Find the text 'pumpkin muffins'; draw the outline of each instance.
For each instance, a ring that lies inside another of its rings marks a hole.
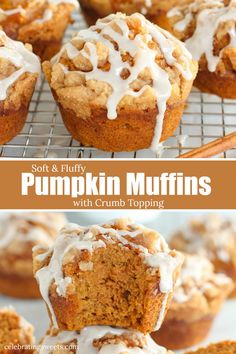
[[[58,232],[65,224],[66,220],[63,214],[57,213],[41,213],[24,213],[10,214],[4,217],[0,222],[0,293],[18,298],[36,298],[40,297],[37,283],[34,278],[33,274],[32,255],[32,247],[39,245],[43,247],[49,247],[52,243]]]
[[[71,12],[79,6],[76,0],[22,0],[0,1],[0,25],[9,37],[32,45],[34,53],[36,53],[43,60],[49,59],[59,51],[65,30],[71,22]]]
[[[229,220],[219,215],[212,214],[202,218],[196,218],[191,220],[181,229],[175,232],[170,242],[171,247],[184,252],[203,255],[207,257],[214,265],[216,272],[224,273],[232,279],[234,283],[234,289],[230,296],[236,296],[236,224],[234,220]]]
[[[48,249],[38,247],[34,248],[34,272],[39,284],[41,294],[47,305],[53,326],[65,330],[80,330],[85,327],[95,325],[107,325],[116,327],[129,328],[147,333],[159,328],[163,320],[174,289],[175,284],[182,262],[182,255],[169,249],[165,241],[156,231],[148,229],[143,226],[134,224],[130,220],[118,219],[110,223],[101,226],[97,225],[87,227],[71,224],[62,229],[53,246]]]
[[[33,352],[34,337],[33,335],[34,331],[33,326],[29,323],[22,317],[11,307],[7,307],[3,308],[0,308],[0,354],[11,354],[15,353],[20,354],[32,354]],[[12,346],[17,346],[17,349],[16,349]]]
[[[3,144],[9,141],[19,133],[23,127],[27,116],[30,102],[35,88],[36,82],[41,70],[40,62],[37,56],[31,52],[31,46],[25,45],[25,46],[20,42],[12,40],[2,31],[0,31],[0,144]]]
[[[196,0],[192,1],[188,0],[184,4],[171,9],[167,14],[157,17],[157,23],[168,30],[181,40],[185,42],[186,47],[192,54],[194,59],[199,62],[199,71],[196,79],[194,85],[202,91],[212,93],[224,98],[236,98],[236,0],[218,0]]]
[[[185,260],[182,267],[180,276],[177,282],[172,301],[160,330],[156,332],[152,335],[155,340],[169,349],[174,349],[174,350],[186,348],[197,344],[206,338],[214,320],[220,309],[222,304],[233,288],[233,284],[232,279],[223,274],[215,273],[213,265],[208,259],[202,256],[185,254]]]
[[[108,354],[127,354],[131,353],[144,354],[173,354],[173,353],[158,345],[152,340],[150,336],[138,332],[106,326],[94,326],[90,327],[86,327],[79,332],[73,331],[59,331],[51,330],[41,341],[39,348],[34,354],[58,354],[57,348],[61,348],[64,354],[75,352],[77,354],[97,354],[101,353]],[[44,348],[53,348],[46,352]]]
[[[50,61],[43,64],[44,71],[60,109],[65,125],[74,138],[86,146],[92,146],[107,151],[130,151],[138,149],[151,148],[156,151],[159,143],[171,136],[178,125],[197,70],[197,65],[181,42],[177,40],[168,33],[147,21],[141,14],[135,14],[129,17],[119,13],[98,21],[95,26],[81,31],[68,43],[63,47],[60,53]]]

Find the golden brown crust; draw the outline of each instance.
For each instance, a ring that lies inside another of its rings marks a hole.
[[[201,90],[202,92],[211,93],[219,96],[223,98],[234,99],[236,99],[236,71],[234,72],[226,72],[222,74],[217,72],[210,72],[207,70],[199,70],[199,71],[196,78],[194,82],[194,86]]]
[[[142,149],[146,149],[150,147],[153,137],[157,113],[157,109],[148,109],[144,111],[122,111],[121,110],[116,120],[109,120],[107,117],[107,111],[103,109],[93,109],[89,118],[85,118],[82,116],[76,116],[72,110],[64,109],[60,103],[59,105],[60,111],[65,125],[75,140],[77,140],[85,146],[92,146],[102,150],[114,152],[123,151],[132,151]],[[174,133],[180,122],[184,108],[186,102],[176,102],[176,105],[168,105],[165,115],[163,126],[162,135],[160,141],[164,141]],[[145,128],[145,135],[144,132],[144,126]]]
[[[183,320],[174,320],[176,319],[165,320],[158,332],[154,332],[151,336],[158,344],[166,347],[167,349],[176,350],[184,349],[197,344],[204,340],[207,336],[214,320],[214,316],[209,315],[201,318],[197,320],[191,322],[187,322]]]
[[[0,102],[0,144],[5,144],[16,136],[22,129],[25,123],[28,113],[29,106],[34,90],[36,83],[37,78],[38,74],[28,74],[28,73],[21,76],[10,88],[8,92],[8,96],[5,100]]]
[[[0,272],[0,294],[2,294],[13,297],[17,298],[26,299],[40,298],[41,297],[36,280],[32,277],[26,277],[18,275],[20,274],[13,275],[15,274],[6,274],[2,272]]]

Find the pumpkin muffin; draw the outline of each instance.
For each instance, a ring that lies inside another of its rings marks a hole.
[[[2,308],[0,310],[0,354],[29,354],[33,353],[34,336],[33,335],[34,330],[32,325],[29,323],[22,317],[18,314],[16,312],[12,307]]]
[[[59,230],[66,222],[64,215],[55,213],[19,213],[15,214],[10,214],[0,221],[0,293],[19,298],[36,298],[40,297],[37,283],[34,278],[32,268],[32,248],[36,245],[40,245],[43,247],[47,247],[51,245]]]
[[[31,44],[34,52],[43,60],[49,59],[60,50],[62,40],[66,29],[71,22],[71,14],[78,5],[76,0],[20,0],[0,1],[0,25],[7,34],[9,36],[14,39]]]
[[[232,279],[234,283],[234,288],[231,296],[236,296],[236,226],[234,221],[226,219],[217,215],[210,214],[206,217],[201,219],[197,218],[190,220],[185,227],[174,233],[174,234],[170,242],[171,247],[173,247],[181,251],[191,253],[197,253],[206,256],[214,265],[216,272],[224,273]]]
[[[176,350],[186,348],[197,344],[206,338],[212,325],[214,319],[220,309],[222,304],[232,290],[233,286],[232,279],[223,274],[215,273],[214,268],[212,263],[202,256],[186,254],[184,263],[181,271],[181,275],[177,283],[171,303],[164,321],[159,331],[153,333],[152,337],[160,344],[170,349]]]
[[[223,98],[227,98],[236,99],[236,0],[219,0],[215,1],[201,0],[188,0],[173,8],[166,13],[159,14],[155,22],[172,33],[179,39],[185,42],[186,47],[191,53],[194,59],[199,62],[199,71],[195,81],[194,85],[204,92],[215,94]]]
[[[36,82],[41,70],[40,62],[36,56],[31,51],[31,46],[27,45],[25,46],[21,43],[10,39],[4,32],[0,30],[0,144],[4,144],[16,136],[22,129],[26,120],[31,99],[35,88]]]
[[[223,341],[217,343],[211,344],[208,346],[204,348],[200,348],[195,351],[192,351],[185,354],[235,354],[236,352],[236,342],[234,341]]]
[[[173,354],[173,353],[158,345],[153,341],[149,335],[145,335],[139,332],[104,326],[85,327],[80,331],[62,331],[50,330],[41,341],[39,348],[34,354],[44,354],[45,352],[44,347],[49,347],[53,349],[47,350],[47,354],[56,354],[59,352],[62,354],[73,353],[82,354],[86,353],[88,354],[93,353],[116,354],[133,353],[133,352],[142,354]]]
[[[127,15],[131,15],[135,13],[141,13],[146,17],[151,20],[157,17],[160,11],[166,12],[170,9],[178,4],[180,2],[177,0],[172,0],[168,1],[164,0],[79,0],[82,12],[89,26],[95,24],[98,19],[109,15],[113,13],[120,12],[124,13]]]
[[[139,149],[150,148],[156,151],[160,143],[172,135],[178,125],[197,70],[197,65],[191,58],[189,53],[181,43],[165,31],[150,23],[140,14],[135,14],[129,17],[119,13],[98,21],[95,26],[81,31],[76,35],[62,49],[60,53],[50,61],[43,64],[44,71],[60,109],[65,125],[74,138],[86,146],[93,146],[104,151],[130,151]]]
[[[37,247],[33,251],[35,277],[38,281],[42,296],[47,305],[53,326],[65,330],[80,330],[85,327],[95,325],[106,325],[132,329],[147,333],[159,328],[164,318],[182,262],[182,255],[169,249],[165,241],[156,231],[134,224],[130,220],[118,219],[114,221],[101,226],[97,225],[87,227],[71,224],[62,229],[53,246],[48,249]]]

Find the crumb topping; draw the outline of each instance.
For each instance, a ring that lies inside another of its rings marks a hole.
[[[181,43],[164,30],[152,24],[140,14],[126,15],[118,13],[97,21],[96,25],[81,31],[73,37],[69,43],[65,44],[60,53],[53,58],[51,63],[44,63],[44,68],[51,67],[50,84],[57,93],[60,100],[60,95],[66,87],[71,95],[81,93],[84,101],[95,102],[97,105],[107,107],[107,118],[112,120],[117,118],[118,113],[127,98],[130,103],[147,95],[151,96],[154,104],[158,110],[157,122],[151,148],[155,150],[158,145],[162,131],[162,126],[167,103],[173,92],[177,91],[179,95],[186,81],[191,81],[195,75],[196,68],[189,53]]]
[[[169,11],[167,15],[179,37],[185,41],[186,48],[192,53],[194,59],[202,62],[206,61],[208,70],[211,72],[218,70],[229,69],[236,71],[236,62],[235,58],[236,48],[236,0],[196,0],[190,3],[188,2],[184,5],[175,7]],[[228,63],[226,63],[226,58],[229,58]]]

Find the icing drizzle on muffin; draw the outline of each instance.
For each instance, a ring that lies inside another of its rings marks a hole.
[[[204,54],[207,61],[209,71],[213,73],[216,69],[225,48],[221,49],[219,53],[215,53],[214,44],[215,37],[220,25],[229,21],[231,24],[228,29],[229,41],[227,47],[236,47],[236,34],[235,30],[236,24],[236,0],[231,0],[227,6],[224,0],[195,0],[194,2],[181,6],[173,8],[167,13],[167,17],[171,18],[176,16],[180,18],[174,25],[175,31],[184,32],[189,27],[196,17],[196,23],[194,32],[189,39],[188,37],[185,41],[186,48],[191,52],[195,60],[199,61]]]
[[[141,96],[145,90],[151,87],[155,95],[158,112],[153,140],[151,146],[154,151],[157,149],[161,137],[163,122],[167,106],[167,102],[171,95],[172,86],[170,80],[170,72],[174,67],[185,80],[192,80],[192,73],[190,69],[191,56],[182,43],[176,39],[167,32],[151,23],[140,14],[134,14],[129,17],[119,13],[97,21],[96,25],[81,31],[68,43],[63,47],[59,54],[52,59],[52,64],[61,63],[65,75],[70,72],[74,72],[85,77],[86,81],[91,80],[95,80],[107,83],[113,89],[109,95],[106,103],[108,119],[117,119],[117,106],[125,95],[129,95],[135,97]],[[92,68],[90,71],[77,70],[69,67],[61,60],[65,52],[70,61],[81,55],[91,62]],[[108,62],[109,67],[104,70],[99,64],[99,59],[96,45],[101,42],[108,51]],[[135,89],[132,85],[145,70],[149,70],[151,77],[151,83],[144,83],[139,90]],[[129,21],[133,21],[140,24],[141,32],[137,33],[129,27]],[[174,54],[176,47],[181,48],[182,53],[181,57],[177,60]],[[79,51],[73,43],[76,41],[81,41],[85,44]],[[163,58],[165,64],[161,66],[157,59],[158,55]],[[160,49],[153,48],[153,45]]]
[[[29,50],[23,43],[13,40],[6,36],[6,34],[2,31],[0,31],[0,57],[8,61],[16,67],[15,71],[7,77],[0,80],[0,101],[6,100],[7,96],[7,92],[10,86],[16,82],[23,74],[28,73],[36,74],[40,74],[41,70],[41,66],[38,57]]]
[[[39,284],[41,294],[47,304],[52,316],[53,325],[57,328],[57,322],[49,297],[49,290],[52,283],[56,284],[56,291],[59,296],[66,296],[67,288],[72,282],[72,277],[64,277],[63,272],[63,266],[70,258],[70,251],[75,250],[82,251],[87,250],[91,255],[97,248],[106,248],[106,244],[117,243],[122,247],[126,247],[136,249],[149,269],[158,269],[160,274],[160,291],[166,295],[163,301],[162,309],[157,320],[157,330],[163,321],[164,311],[169,293],[173,291],[173,275],[177,268],[182,262],[182,258],[181,254],[175,252],[171,252],[163,237],[156,232],[140,225],[133,224],[131,220],[122,219],[118,219],[105,225],[95,225],[88,227],[83,227],[76,224],[70,224],[62,229],[53,246],[46,251],[37,246],[33,250],[41,252],[36,256],[36,260],[43,263],[41,268],[36,273],[36,278]],[[150,250],[141,240],[145,234],[152,234],[153,244]],[[92,269],[91,264],[89,264],[88,270]],[[43,265],[46,260],[47,265]]]

